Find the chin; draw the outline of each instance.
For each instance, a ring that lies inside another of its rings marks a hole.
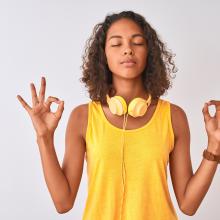
[[[128,72],[117,74],[114,75],[118,78],[128,79],[132,79],[139,78],[141,75],[141,73],[134,72],[130,72],[126,71]]]

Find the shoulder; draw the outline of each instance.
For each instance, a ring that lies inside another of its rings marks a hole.
[[[72,112],[74,112],[79,115],[82,116],[86,113],[87,113],[88,109],[88,104],[90,103],[85,103],[78,105],[73,108]]]
[[[80,131],[80,135],[85,139],[86,130],[87,126],[88,116],[88,109],[89,101],[88,103],[84,103],[76,106],[73,108],[71,113],[70,116],[74,122],[72,123],[76,123],[76,124],[78,127]]]
[[[183,108],[176,104],[170,102],[170,105],[171,113],[175,115],[180,115],[178,116],[182,115],[185,115],[186,114]]]
[[[179,136],[184,129],[188,129],[188,121],[186,113],[184,109],[178,105],[170,102],[171,119],[172,124],[174,132],[175,137]]]
[[[161,99],[160,97],[160,101],[165,104],[170,106],[171,117],[175,120],[177,118],[181,118],[185,116],[186,116],[186,114],[183,108],[180,106],[169,101],[170,100]]]

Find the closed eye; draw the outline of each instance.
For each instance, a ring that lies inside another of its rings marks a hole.
[[[144,45],[144,43],[132,43],[135,45]]]
[[[144,45],[144,43],[132,43],[135,45]],[[122,44],[119,44],[115,45],[111,45],[112,47],[116,47],[121,45]]]

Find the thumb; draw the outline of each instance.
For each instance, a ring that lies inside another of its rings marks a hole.
[[[208,105],[209,104],[205,103],[203,109],[202,110],[204,118],[204,121],[205,123],[209,121],[211,118],[210,113],[209,115]]]
[[[64,109],[64,101],[59,101],[58,109],[57,110],[54,114],[57,116],[55,117],[61,118],[62,113]]]

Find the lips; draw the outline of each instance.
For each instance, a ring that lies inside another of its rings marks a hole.
[[[135,60],[131,58],[128,58],[124,60],[120,63],[125,67],[127,68],[131,68],[135,66],[136,65],[136,61]]]
[[[123,61],[122,60],[121,64],[125,64],[123,63],[128,64],[133,64],[131,63],[135,64],[136,62],[132,59],[127,59]]]

